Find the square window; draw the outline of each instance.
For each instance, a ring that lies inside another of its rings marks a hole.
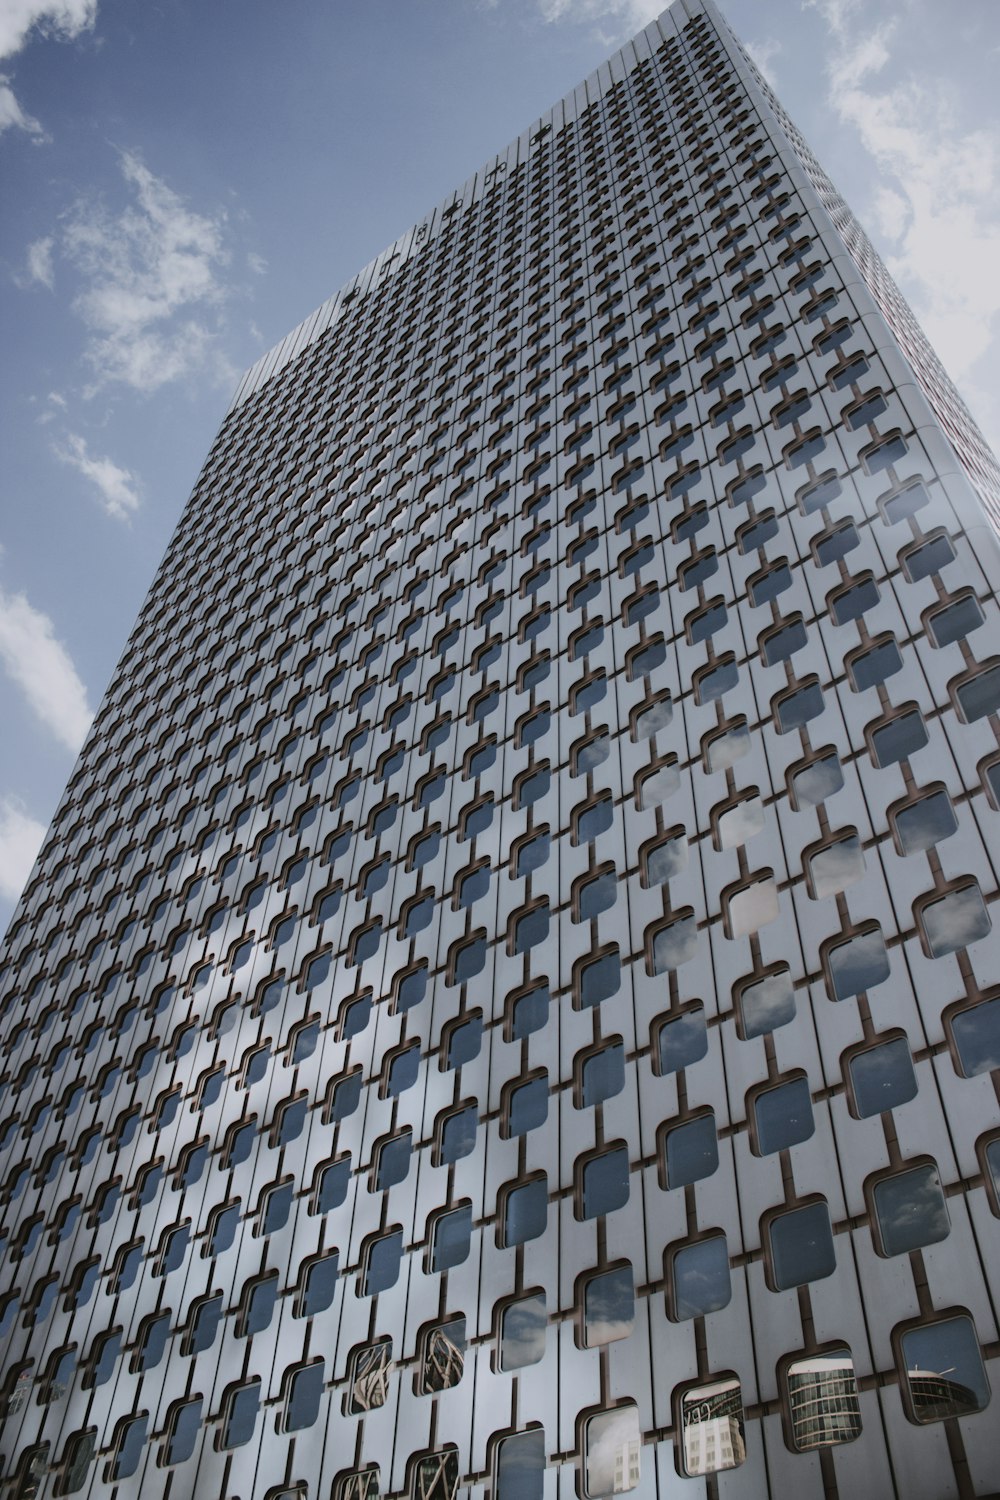
[[[898,1334],[897,1355],[901,1386],[910,1420],[921,1425],[950,1418],[968,1416],[985,1408],[990,1398],[990,1389],[974,1324],[969,1314],[960,1314],[911,1327]]]
[[[929,1161],[870,1181],[866,1186],[870,1192],[873,1211],[873,1236],[877,1253],[886,1257],[903,1254],[943,1240],[950,1234],[950,1220],[936,1164]]]
[[[825,1200],[818,1199],[800,1207],[778,1213],[766,1219],[762,1227],[765,1246],[765,1264],[768,1282],[772,1290],[781,1291],[827,1277],[835,1271],[836,1261],[828,1206]]]
[[[577,1187],[576,1218],[582,1220],[598,1217],[617,1210],[629,1200],[629,1163],[627,1145],[621,1143],[611,1148],[577,1159]]]
[[[660,1186],[667,1190],[690,1185],[713,1174],[719,1166],[718,1143],[714,1112],[707,1110],[681,1122],[668,1122],[659,1129],[659,1158]]]
[[[499,1321],[499,1368],[507,1372],[533,1365],[541,1360],[544,1354],[548,1319],[544,1295],[531,1294],[505,1304],[501,1310]]]
[[[746,1459],[744,1412],[740,1382],[735,1377],[724,1377],[711,1382],[690,1387],[682,1393],[679,1403],[679,1427],[683,1434],[683,1445],[676,1448],[679,1471],[689,1477],[718,1473],[740,1466]]]
[[[630,1402],[588,1417],[584,1425],[583,1440],[584,1492],[588,1499],[628,1492],[636,1488],[641,1478],[642,1435],[637,1407]]]
[[[728,1249],[725,1234],[710,1234],[703,1238],[683,1243],[665,1252],[665,1269],[668,1294],[668,1313],[672,1320],[678,1322],[707,1315],[728,1305],[732,1296]]]
[[[423,1332],[421,1339],[421,1357],[418,1389],[420,1394],[434,1394],[451,1388],[459,1383],[464,1371],[466,1343],[466,1318],[461,1316],[434,1325]]]
[[[582,1283],[583,1347],[596,1347],[628,1337],[633,1330],[635,1318],[635,1300],[634,1275],[631,1263],[625,1262],[608,1270],[585,1276]]]
[[[796,1452],[807,1452],[855,1440],[861,1434],[862,1426],[858,1387],[850,1351],[842,1346],[786,1363],[783,1376],[790,1447]]]
[[[918,1087],[908,1040],[903,1034],[852,1053],[847,1059],[847,1075],[852,1112],[859,1118],[867,1118],[895,1108],[916,1096]]]

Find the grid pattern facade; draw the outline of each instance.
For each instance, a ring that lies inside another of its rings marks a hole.
[[[905,358],[904,313],[838,220],[835,196],[714,7],[683,0],[393,247],[247,376],[218,436],[86,744],[7,938],[1,969],[0,1493],[348,1500],[786,1494],[806,1497],[988,1495],[1000,1464],[988,1374],[997,1357],[1000,1011],[996,859],[1000,774],[997,542],[985,514],[995,467],[956,397],[953,432],[936,417],[929,363]]]

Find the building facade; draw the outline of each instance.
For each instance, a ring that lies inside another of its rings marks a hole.
[[[1000,1019],[997,853],[1000,821],[998,468],[862,233],[712,4],[681,0],[401,239],[246,375],[124,652],[10,929],[2,966],[0,1494],[337,1500],[652,1496],[963,1497],[996,1493],[1000,1463],[996,1408]]]

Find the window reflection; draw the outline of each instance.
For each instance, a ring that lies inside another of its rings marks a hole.
[[[633,1271],[628,1263],[590,1277],[584,1284],[583,1297],[583,1342],[586,1347],[593,1347],[628,1337],[634,1326],[635,1305]]]
[[[357,1414],[381,1407],[387,1399],[389,1375],[391,1371],[392,1345],[389,1339],[355,1349],[350,1361],[346,1405],[349,1414]]]
[[[506,1305],[501,1314],[500,1327],[499,1364],[502,1371],[509,1371],[532,1365],[541,1360],[544,1354],[547,1323],[547,1313],[544,1295],[528,1295]]]
[[[839,1348],[795,1361],[788,1366],[785,1379],[790,1414],[791,1444],[796,1451],[804,1452],[855,1440],[860,1434],[862,1426],[859,1398],[853,1363],[849,1349]]]
[[[888,1256],[903,1254],[944,1239],[950,1232],[950,1220],[936,1165],[932,1163],[926,1163],[875,1182],[872,1191],[877,1227],[876,1245],[882,1255]]]
[[[775,1215],[766,1227],[766,1238],[769,1249],[769,1271],[773,1289],[780,1291],[825,1278],[833,1273],[836,1263],[829,1211],[826,1201],[815,1201],[802,1207]]]
[[[427,1331],[424,1339],[419,1388],[422,1394],[436,1393],[450,1388],[460,1382],[464,1370],[466,1339],[466,1318],[460,1317],[439,1324]]]
[[[920,1424],[970,1415],[985,1408],[990,1399],[990,1390],[974,1325],[970,1317],[961,1315],[910,1329],[900,1336],[900,1360],[911,1419]]]
[[[772,970],[753,982],[744,984],[736,991],[743,1038],[748,1039],[765,1034],[792,1021],[796,1013],[794,989],[789,969],[784,966]]]
[[[950,1028],[958,1056],[961,1075],[968,1078],[1000,1067],[1000,995],[952,1013],[950,1020]]]
[[[668,1254],[668,1277],[670,1316],[677,1322],[706,1315],[728,1305],[732,1295],[727,1241],[724,1234],[716,1234],[681,1246]]]
[[[495,1500],[542,1500],[544,1487],[545,1447],[544,1431],[539,1427],[529,1431],[511,1435],[497,1445]]]
[[[636,1406],[629,1404],[589,1417],[585,1425],[584,1438],[584,1489],[587,1496],[597,1498],[628,1492],[640,1482],[642,1437]]]
[[[854,1054],[848,1061],[848,1072],[854,1112],[861,1119],[898,1107],[916,1096],[917,1084],[908,1039],[901,1035]]]
[[[681,1403],[681,1423],[683,1435],[682,1463],[684,1472],[691,1477],[715,1473],[738,1467],[745,1461],[744,1415],[740,1382],[733,1377],[692,1388],[684,1394]]]

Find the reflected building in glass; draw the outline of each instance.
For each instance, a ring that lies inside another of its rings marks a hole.
[[[996,932],[1000,741],[995,462],[860,229],[712,4],[682,0],[483,167],[256,365],[241,383],[115,674],[12,924],[0,964],[1,1494],[238,1497],[257,1500],[541,1500],[559,1495],[870,1496],[915,1500],[986,1493],[1000,1468],[988,1369],[996,1361],[1000,936]]]

